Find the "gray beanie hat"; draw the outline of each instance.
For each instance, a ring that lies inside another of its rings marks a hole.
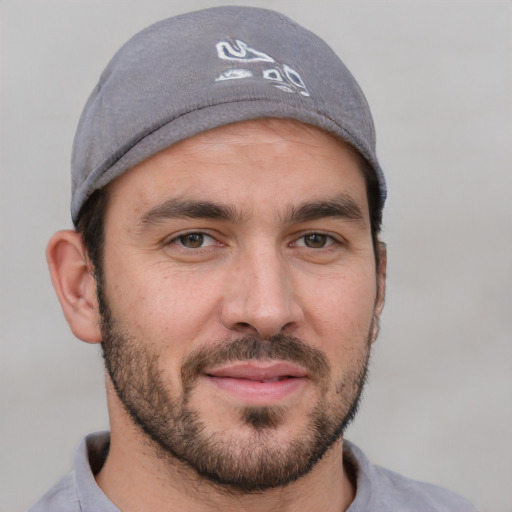
[[[293,119],[316,126],[336,135],[354,147],[370,165],[378,179],[382,206],[386,197],[385,181],[375,153],[375,131],[369,107],[359,86],[349,71],[326,43],[318,37],[277,12],[257,8],[228,6],[202,10],[163,20],[138,33],[119,50],[107,66],[87,102],[79,122],[73,145],[72,164],[72,218],[76,225],[81,207],[94,190],[101,188],[123,173],[152,155],[179,141],[216,127],[240,121],[269,117]]]

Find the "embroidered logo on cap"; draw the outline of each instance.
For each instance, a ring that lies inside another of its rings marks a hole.
[[[249,64],[252,69],[245,67],[230,68],[220,74],[214,81],[219,81],[251,78],[260,76],[262,78],[269,81],[275,87],[287,93],[299,93],[304,96],[309,97],[310,95],[304,82],[299,73],[286,64],[279,64],[269,55],[253,48],[243,41],[237,39],[233,42],[225,41],[221,41],[216,44],[217,53],[219,58],[223,60],[232,61],[245,65]],[[262,68],[260,64],[256,63],[271,63],[272,66]]]

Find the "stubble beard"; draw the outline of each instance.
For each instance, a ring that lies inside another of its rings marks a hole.
[[[361,352],[350,368],[337,382],[333,382],[329,363],[324,353],[293,336],[280,335],[265,339],[250,337],[222,340],[203,347],[187,356],[181,366],[181,391],[175,399],[164,382],[158,353],[152,353],[144,341],[123,330],[123,326],[113,319],[102,287],[98,286],[98,296],[100,304],[103,355],[106,369],[119,399],[132,420],[152,442],[156,449],[156,455],[175,467],[177,459],[190,468],[205,481],[228,492],[253,493],[284,486],[307,474],[340,438],[356,414],[367,375],[371,345],[370,334],[362,342]],[[240,421],[231,431],[213,432],[208,428],[208,421],[190,403],[197,380],[205,367],[235,361],[245,361],[250,359],[291,361],[303,365],[314,377],[314,383],[318,388],[318,402],[309,414],[304,426],[293,439],[282,440],[276,435],[279,428],[286,420],[287,409],[281,406],[243,407],[239,409]]]

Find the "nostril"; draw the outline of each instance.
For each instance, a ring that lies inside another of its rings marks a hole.
[[[242,334],[257,334],[258,330],[252,325],[248,322],[237,322],[229,329],[235,331],[236,331]]]

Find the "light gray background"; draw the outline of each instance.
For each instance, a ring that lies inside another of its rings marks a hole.
[[[375,350],[370,381],[361,412],[347,437],[360,444],[373,461],[408,475],[446,486],[470,498],[482,512],[512,512],[512,384],[511,380],[512,230],[512,3],[508,1],[340,1],[257,0],[241,3],[278,9],[322,36],[342,57],[359,80],[372,107],[378,130],[378,151],[391,189],[383,230],[389,249],[389,283],[381,336]],[[68,210],[70,145],[81,108],[110,56],[129,36],[155,21],[183,11],[220,4],[214,1],[5,1],[0,1],[1,58],[0,291],[0,511],[22,511],[70,468],[74,447],[85,433],[107,427],[101,359],[96,348],[75,340],[65,324],[47,274],[43,249],[54,230],[70,226]]]

